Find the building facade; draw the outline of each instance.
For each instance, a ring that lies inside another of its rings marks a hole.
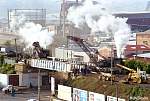
[[[137,34],[137,45],[145,45],[150,46],[150,30],[147,31],[138,33]]]

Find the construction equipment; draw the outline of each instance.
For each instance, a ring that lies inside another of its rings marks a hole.
[[[103,56],[99,54],[98,50],[94,49],[96,48],[91,48],[89,47],[89,43],[88,43],[83,39],[77,38],[79,37],[71,36],[67,36],[67,38],[77,43],[80,47],[90,58],[92,62],[94,62],[95,65],[98,66],[101,64],[98,64],[97,60],[98,62],[98,55],[103,59],[101,60],[105,60],[107,59]]]
[[[88,47],[90,46],[88,42],[87,42],[83,39],[73,36],[67,36],[67,38],[73,41],[78,44],[83,51],[88,55],[92,63],[93,62],[94,63],[96,67],[101,67],[99,68],[108,67],[109,68],[111,66],[111,58],[107,58],[103,56],[99,53],[97,49]],[[122,59],[114,58],[112,60],[113,61],[113,65],[115,65],[117,63],[121,63]],[[102,58],[99,60],[98,57]]]
[[[104,80],[109,80],[113,77],[114,78],[111,73],[105,73],[101,71],[104,70],[104,67],[109,68],[111,65],[111,59],[108,59],[103,56],[99,53],[97,49],[93,48],[91,48],[89,47],[89,43],[88,43],[83,39],[77,38],[79,37],[71,36],[67,36],[67,38],[77,43],[80,47],[89,57],[92,63],[94,63],[96,68],[92,68],[92,70],[93,70],[100,73],[100,75],[101,73],[100,78]],[[98,56],[101,57],[101,60],[98,60]]]
[[[33,42],[32,46],[33,45],[34,46],[33,53],[32,57],[35,58],[46,58],[47,56],[47,55],[44,49],[42,48],[41,47],[39,43],[40,42]]]
[[[133,69],[131,69],[125,66],[118,64],[115,65],[129,71],[131,73],[129,73],[126,81],[130,83],[130,82],[134,83],[138,83],[139,84],[147,81],[146,71],[138,71],[140,70],[136,71]]]
[[[100,72],[101,75],[99,76],[100,78],[101,79],[105,81],[110,81],[112,78],[112,81],[115,81],[115,76],[110,73],[108,73]]]

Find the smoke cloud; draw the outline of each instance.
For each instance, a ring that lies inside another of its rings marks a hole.
[[[26,48],[32,47],[32,43],[36,41],[38,41],[43,48],[46,48],[46,46],[51,44],[53,40],[54,31],[53,33],[53,31],[49,32],[48,29],[44,28],[39,24],[36,24],[32,22],[27,22],[25,16],[21,15],[22,16],[14,17],[10,23],[10,26],[11,30],[19,34],[23,39],[22,41],[26,43],[27,44]]]
[[[92,33],[95,32],[101,32],[106,34],[107,36],[114,37],[115,43],[117,50],[117,56],[120,57],[123,50],[122,50],[125,46],[129,39],[130,29],[130,28],[126,22],[127,20],[127,18],[119,18],[112,15],[104,6],[102,1],[97,2],[92,0],[86,0],[83,4],[77,7],[70,7],[68,11],[67,19],[73,23],[75,24],[75,26],[80,28],[80,26],[84,26],[82,25],[87,24],[89,28],[90,28]]]
[[[42,47],[46,48],[47,45],[51,44],[53,40],[52,35],[53,37],[54,33],[53,31],[49,32],[48,31],[47,29],[43,29],[41,25],[39,24],[35,24],[31,22],[27,23],[25,23],[25,25],[19,29],[19,33],[24,39],[28,44],[28,47],[32,45],[32,43],[38,41]]]

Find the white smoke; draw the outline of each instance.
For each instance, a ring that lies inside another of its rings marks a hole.
[[[46,48],[46,46],[51,44],[53,40],[54,31],[49,32],[48,29],[44,28],[39,24],[35,24],[32,22],[26,22],[26,20],[25,16],[21,15],[22,16],[14,17],[12,20],[10,24],[11,30],[16,31],[16,33],[17,33],[23,38],[22,42],[24,42],[28,45],[24,48],[27,48],[32,47],[33,42],[34,42],[38,41],[43,48]]]
[[[73,7],[69,8],[68,12],[67,19],[75,24],[76,27],[80,27],[82,25],[87,24],[89,28],[90,28],[92,33],[95,32],[102,32],[107,34],[107,36],[114,37],[115,43],[117,50],[117,56],[120,57],[121,55],[122,50],[124,46],[125,46],[129,39],[130,29],[126,22],[128,20],[125,18],[117,18],[110,13],[109,12],[103,5],[103,2],[99,2],[93,3],[96,1],[90,0],[86,0],[82,5],[77,7]]]
[[[51,44],[53,40],[52,35],[53,37],[54,33],[52,30],[52,32],[48,32],[48,31],[47,29],[43,29],[41,25],[39,24],[35,24],[31,22],[27,23],[25,23],[25,25],[19,29],[19,34],[21,34],[21,35],[25,40],[28,44],[28,46],[31,46],[33,43],[34,42],[38,41],[42,47],[46,48],[47,45]]]
[[[10,24],[9,22],[10,28],[10,30],[13,32],[17,32],[21,26],[25,23],[25,19],[26,20],[24,15],[22,14],[21,14],[18,16],[14,16],[8,19],[10,19]],[[17,14],[13,11],[11,12],[9,12],[10,17],[11,16],[13,15],[17,15],[19,14]]]

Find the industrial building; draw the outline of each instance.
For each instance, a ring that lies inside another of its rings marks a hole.
[[[128,18],[127,23],[128,24],[131,26],[131,30],[134,32],[142,32],[148,30],[150,27],[150,12],[148,11],[144,11],[146,12],[127,12],[119,13],[115,13],[113,14],[117,17]]]
[[[8,12],[8,28],[12,27],[11,26],[11,22],[16,18],[21,16],[24,18],[19,18],[26,21],[27,22],[32,22],[36,24],[41,24],[44,28],[46,24],[46,9],[9,9]]]

